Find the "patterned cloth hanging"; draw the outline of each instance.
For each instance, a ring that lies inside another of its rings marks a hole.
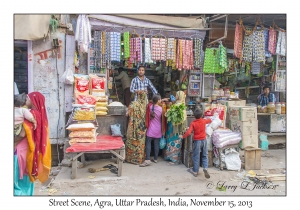
[[[194,50],[194,68],[201,68],[203,63],[202,60],[203,62],[203,53],[202,55],[203,51],[203,43],[202,39],[194,38],[193,42]]]
[[[283,32],[279,31],[278,33],[278,37],[276,50],[276,54],[283,56],[287,55],[286,54],[286,32]]]
[[[253,61],[258,62],[265,62],[265,48],[264,35],[264,31],[262,30],[255,30],[253,34]]]
[[[144,49],[145,55],[145,63],[153,63],[153,60],[151,58],[151,47],[150,38],[145,38],[145,45]]]
[[[276,46],[277,32],[272,28],[270,28],[269,33],[269,39],[268,48],[269,52],[273,55],[275,55],[276,51]]]
[[[243,44],[242,59],[245,61],[252,62],[253,58],[253,34],[249,35],[245,34],[245,35],[244,39]],[[251,31],[252,30],[246,29],[247,31]]]
[[[121,38],[121,34],[117,32],[110,32],[110,59],[111,61],[115,61],[120,62],[120,46]]]
[[[237,23],[236,24],[235,32],[234,47],[234,56],[237,58],[242,59],[243,43],[243,30],[241,26]]]
[[[269,31],[266,29],[264,29],[264,34],[265,48],[265,57],[271,57],[272,56],[268,49],[269,41],[268,43],[269,39]]]

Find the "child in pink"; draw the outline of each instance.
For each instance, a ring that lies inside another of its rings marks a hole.
[[[23,107],[25,105],[26,101],[26,94],[19,94],[14,96],[14,134],[15,136],[19,136],[23,127],[22,125],[24,121],[24,119],[26,119],[31,122],[33,123],[34,129],[35,131],[36,125],[36,121],[32,114],[28,109]],[[26,137],[24,136],[20,136],[21,137]]]

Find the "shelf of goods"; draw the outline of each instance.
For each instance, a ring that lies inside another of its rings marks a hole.
[[[199,73],[191,73],[189,77],[188,92],[188,96],[192,97],[195,96],[199,96],[201,95],[202,85],[202,75],[199,71]]]

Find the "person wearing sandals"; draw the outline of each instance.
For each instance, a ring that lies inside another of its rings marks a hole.
[[[151,111],[150,115],[150,119],[146,135],[146,157],[145,161],[139,166],[142,167],[148,166],[151,164],[150,157],[151,149],[151,145],[152,139],[154,142],[154,158],[153,163],[157,163],[158,156],[159,150],[159,143],[160,139],[162,136],[162,107],[158,105],[161,103],[161,99],[160,95],[154,95],[152,99],[152,105],[149,107]]]
[[[193,167],[188,169],[188,173],[189,171],[193,176],[197,177],[199,169],[200,153],[201,149],[202,151],[202,163],[204,174],[206,178],[210,178],[210,176],[207,170],[208,166],[208,152],[207,148],[206,131],[206,124],[207,124],[211,123],[211,119],[204,119],[202,118],[203,114],[201,110],[197,108],[194,112],[194,116],[196,119],[191,123],[189,128],[183,136],[179,134],[179,138],[183,138],[183,139],[187,137],[191,134],[192,130],[194,132],[193,147],[193,154],[192,158],[193,162]]]

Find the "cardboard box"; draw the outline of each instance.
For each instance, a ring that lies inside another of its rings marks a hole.
[[[244,149],[248,147],[253,148],[258,148],[258,135],[243,135],[242,138],[241,148]]]
[[[230,107],[235,106],[246,106],[246,100],[222,100],[224,101],[220,101],[218,102],[224,105],[226,105],[227,109]]]
[[[239,132],[243,135],[258,135],[258,120],[252,120],[243,122],[243,121],[230,120],[230,127],[229,127],[232,131]]]
[[[246,148],[244,152],[245,162],[245,170],[260,170],[261,168],[261,150],[260,148],[250,149]]]
[[[229,116],[230,120],[244,121],[257,120],[257,109],[256,107],[246,106],[236,106],[234,107],[229,107]]]

